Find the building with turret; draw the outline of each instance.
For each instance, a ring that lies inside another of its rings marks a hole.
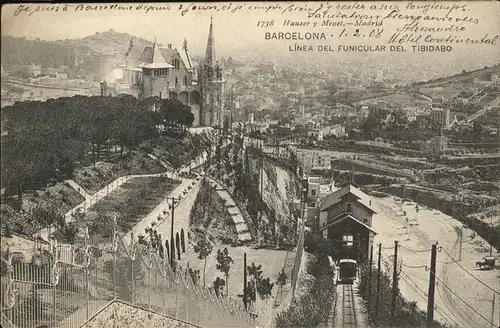
[[[192,61],[186,38],[181,48],[175,47],[170,44],[161,47],[155,40],[152,45],[145,47],[138,59],[129,58],[128,54],[133,46],[131,42],[124,66],[118,68],[119,74],[115,72],[113,81],[108,81],[116,94],[130,94],[139,98],[155,97],[160,99],[177,98],[184,104],[190,106],[195,118],[192,126],[217,126],[222,127],[224,119],[224,84],[222,63],[217,60],[215,45],[213,22],[211,20],[204,59],[199,64]]]

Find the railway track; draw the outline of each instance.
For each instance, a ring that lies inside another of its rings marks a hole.
[[[341,314],[342,316],[341,320],[342,328],[356,328],[357,326],[355,307],[354,300],[353,285],[342,285],[342,310]]]

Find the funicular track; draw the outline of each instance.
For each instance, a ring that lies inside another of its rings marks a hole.
[[[342,299],[341,303],[342,307],[341,312],[341,327],[346,328],[356,328],[357,326],[354,298],[353,287],[350,283],[342,285],[342,291],[341,295]]]

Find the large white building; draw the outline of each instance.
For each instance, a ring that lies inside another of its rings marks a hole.
[[[130,94],[140,98],[156,97],[161,99],[172,98],[177,98],[183,103],[191,107],[194,118],[193,126],[222,126],[224,119],[224,84],[222,64],[217,60],[215,46],[213,25],[211,21],[205,55],[202,62],[198,64],[193,62],[185,39],[181,48],[175,47],[170,44],[161,47],[155,40],[152,46],[145,47],[138,59],[127,57],[124,66],[116,69],[111,73],[108,83],[112,84],[116,93]],[[110,93],[108,88],[104,87],[103,91],[106,95]],[[129,52],[133,45],[131,44]]]

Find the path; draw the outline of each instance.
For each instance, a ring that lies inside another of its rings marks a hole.
[[[67,180],[63,181],[65,182],[71,187],[78,192],[85,198],[92,196],[86,192],[85,189],[78,184],[73,180],[69,179],[71,180]]]
[[[238,240],[243,242],[252,240],[250,233],[240,209],[227,190],[214,180],[208,177],[211,185],[216,185],[216,191],[221,198],[225,201],[225,205],[233,221],[237,231],[238,236]]]

